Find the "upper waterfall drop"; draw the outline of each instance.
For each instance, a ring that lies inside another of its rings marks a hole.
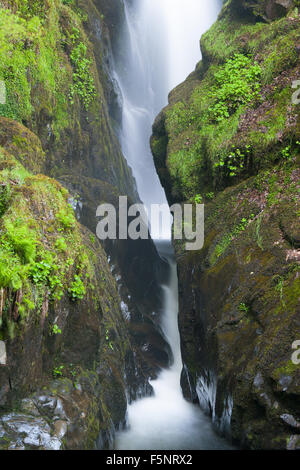
[[[183,80],[195,67],[201,56],[199,41],[200,36],[208,29],[216,18],[223,0],[185,0],[184,4],[182,0],[136,0],[132,2],[124,1],[126,23],[120,43],[123,51],[116,62],[116,73],[123,99],[123,121],[120,139],[124,154],[136,180],[139,195],[149,212],[151,204],[167,204],[166,196],[158,178],[154,165],[149,143],[152,130],[152,125],[156,116],[167,103],[169,91]],[[163,234],[163,238],[170,239],[171,231]]]
[[[222,0],[184,0],[184,6],[182,0],[161,0],[162,15],[166,24],[167,36],[167,61],[168,65],[167,76],[167,93],[180,83],[184,81],[189,74],[194,70],[197,63],[201,60],[200,39],[203,33],[207,31],[216,19],[222,5]]]

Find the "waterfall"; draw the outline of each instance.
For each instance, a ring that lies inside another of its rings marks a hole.
[[[127,0],[125,4],[126,23],[121,41],[123,51],[116,65],[116,75],[123,97],[123,122],[120,138],[123,151],[135,177],[140,198],[148,209],[152,203],[168,203],[155,170],[149,143],[153,122],[157,114],[167,103],[168,92],[183,80],[194,68],[200,57],[199,38],[215,20],[223,0]],[[168,286],[164,286],[164,312],[161,326],[173,352],[174,360],[171,368],[161,371],[157,379],[150,382],[154,390],[154,396],[141,399],[128,406],[128,416],[129,428],[117,434],[115,445],[116,449],[165,449],[169,450],[182,449],[223,449],[228,447],[225,441],[215,435],[210,421],[197,406],[189,403],[183,398],[180,383],[182,364],[178,326],[178,285],[176,264],[173,257],[169,231],[163,234],[164,243],[156,241],[158,251],[168,259],[171,267],[171,278]]]

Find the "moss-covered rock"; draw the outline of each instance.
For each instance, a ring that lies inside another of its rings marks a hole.
[[[270,168],[276,163],[292,158],[298,154],[299,122],[297,105],[291,100],[294,92],[292,87],[299,74],[299,18],[295,10],[290,16],[284,17],[269,24],[251,21],[235,15],[229,2],[224,7],[217,22],[213,26],[201,39],[202,61],[186,81],[170,93],[170,105],[164,109],[153,127],[152,148],[157,169],[166,185],[170,200],[182,200],[193,199],[199,192],[203,197],[240,181],[264,168]]]
[[[70,195],[58,182],[43,175],[32,176],[12,155],[1,149],[1,226],[0,301],[1,339],[5,344],[8,362],[0,367],[1,410],[19,409],[19,399],[39,389],[42,394],[54,395],[71,402],[68,417],[68,436],[62,445],[68,448],[93,448],[98,439],[103,435],[103,446],[112,445],[114,429],[124,422],[127,404],[126,389],[133,389],[148,381],[134,359],[126,321],[121,312],[121,300],[104,251],[100,244],[88,229],[80,226],[69,203]],[[55,393],[51,384],[52,376],[71,379],[70,399],[60,392]],[[127,384],[123,377],[131,375],[131,367],[134,367],[136,377],[141,376],[137,384]],[[18,437],[16,431],[11,439]],[[15,424],[20,419],[16,415]]]

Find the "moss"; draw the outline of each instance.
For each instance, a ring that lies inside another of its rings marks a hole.
[[[299,18],[281,18],[269,24],[248,22],[232,16],[231,5],[225,5],[222,15],[209,31],[202,37],[201,44],[203,55],[201,74],[189,78],[170,95],[170,103],[164,112],[165,118],[165,133],[155,125],[152,145],[157,167],[166,166],[171,179],[172,193],[177,195],[177,199],[187,200],[197,195],[223,189],[279,162],[286,163],[285,149],[290,146],[291,150],[289,158],[294,159],[299,152],[297,148],[298,134],[296,106],[291,106],[292,89],[291,85],[298,75],[298,57],[295,45],[299,43]],[[164,181],[168,180],[161,171]],[[234,66],[239,63],[236,72]]]
[[[88,42],[82,27],[82,18],[68,6],[59,1],[49,0],[46,5],[38,1],[34,3],[12,2],[9,10],[1,9],[0,18],[1,57],[0,78],[5,82],[7,93],[6,104],[0,106],[0,115],[11,118],[35,127],[36,114],[37,108],[43,108],[46,113],[51,116],[52,130],[59,138],[60,131],[71,125],[72,113],[67,111],[71,104],[68,96],[71,89],[72,101],[74,106],[75,95],[82,99],[84,106],[88,107],[94,96],[93,74],[90,69],[91,61],[87,56]],[[68,16],[70,22],[65,30],[61,23],[61,18],[64,14]],[[71,30],[78,32],[76,38],[72,35]],[[69,41],[73,44],[74,48],[69,48]],[[68,55],[64,52],[68,49]]]
[[[291,360],[289,360],[283,365],[275,370],[274,370],[273,375],[278,381],[282,375],[292,375],[299,370],[299,366],[294,364]]]
[[[12,327],[11,319],[25,318],[38,302],[33,300],[34,285],[42,288],[40,295],[44,298],[45,292],[49,290],[50,299],[59,300],[68,290],[72,295],[73,300],[81,300],[85,294],[85,285],[92,284],[95,275],[93,266],[87,250],[82,241],[82,237],[72,209],[68,203],[69,193],[55,181],[42,175],[33,176],[28,172],[11,155],[5,154],[2,150],[0,162],[1,169],[0,176],[2,188],[1,238],[0,287],[7,292],[6,296],[15,292],[19,300],[15,303],[13,317],[3,322],[10,331]]]

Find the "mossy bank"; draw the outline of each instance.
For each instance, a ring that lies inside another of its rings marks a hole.
[[[212,417],[215,427],[246,448],[259,449],[300,448],[299,415],[300,367],[292,362],[293,342],[300,339],[299,216],[299,177],[300,121],[297,83],[299,79],[300,25],[298,2],[252,2],[226,1],[217,21],[201,40],[202,60],[187,80],[170,93],[169,104],[160,114],[154,123],[151,144],[157,170],[171,202],[205,202],[205,243],[203,249],[195,252],[185,252],[182,244],[174,241],[178,260],[180,309],[179,316],[184,366],[182,384],[187,398],[198,402]]]

